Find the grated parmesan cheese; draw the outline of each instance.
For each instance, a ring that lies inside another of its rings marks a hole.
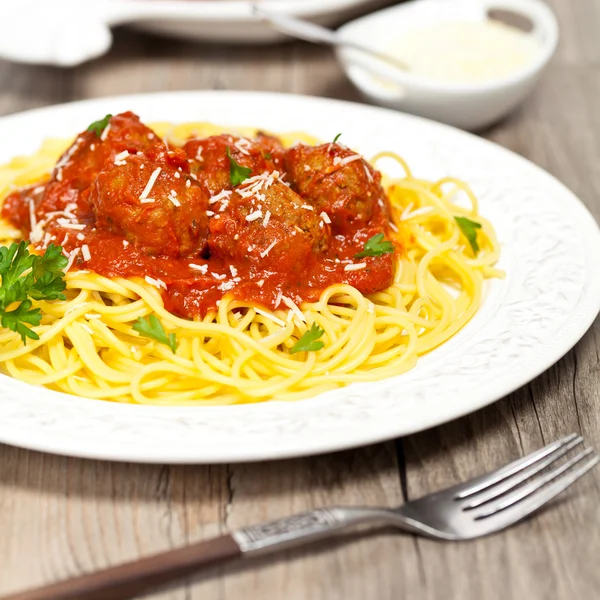
[[[156,278],[153,278],[147,275],[146,275],[144,279],[148,283],[159,289],[162,287],[162,288],[166,289],[167,287],[165,283],[161,280]]]
[[[323,222],[324,222],[327,224],[331,224],[331,221],[328,215],[325,211],[324,211],[320,213],[320,216]]]
[[[191,263],[188,266],[192,269],[201,272],[202,274],[206,274],[207,273],[208,265],[199,265]]]
[[[277,240],[274,240],[264,251],[260,253],[261,258],[263,258],[267,256],[273,247],[277,244]]]
[[[91,260],[91,255],[88,244],[85,244],[81,246],[81,251],[83,259],[87,262],[87,261]]]
[[[407,209],[404,210],[400,218],[402,221],[407,220],[420,215],[427,214],[433,211],[434,207],[430,206],[426,206],[410,211]]]
[[[152,173],[146,186],[142,192],[139,198],[140,201],[148,198],[150,192],[162,170],[161,167],[157,167]]]
[[[354,154],[340,159],[339,155],[334,158],[333,163],[335,166],[339,166],[341,167],[346,165],[354,161],[362,159],[362,155]]]
[[[116,155],[114,160],[114,164],[118,166],[121,166],[126,164],[126,160],[125,159],[129,156],[129,152],[126,150]]]
[[[230,197],[232,193],[232,190],[222,190],[221,192],[213,196],[209,199],[209,205],[211,205],[217,202],[225,199]]]
[[[236,284],[232,281],[228,281],[223,283],[218,286],[219,291],[228,291],[234,288]]]
[[[273,314],[256,307],[254,307],[254,311],[259,314],[269,319],[275,323],[283,327],[285,327],[285,322],[274,315]]]
[[[248,139],[244,138],[240,138],[240,139],[236,141],[234,145],[240,152],[241,153],[245,155],[250,155],[249,149],[251,148],[251,143]]]
[[[106,127],[104,129],[100,137],[101,141],[105,141],[111,128],[111,124],[109,122]]]
[[[299,309],[295,303],[288,297],[282,295],[282,299],[284,303],[292,312],[296,316],[303,322],[307,322],[303,314]]]
[[[246,216],[246,221],[251,222],[252,222],[262,217],[262,210],[259,209]]]
[[[32,198],[29,198],[28,201],[29,208],[30,226],[30,230],[32,231],[36,228],[37,222],[37,221],[35,213],[35,206],[34,202]]]
[[[86,228],[85,224],[78,223],[74,223],[70,222],[65,219],[57,219],[57,222],[61,227],[69,229],[82,231]]]
[[[73,264],[76,258],[80,251],[80,249],[79,248],[75,248],[68,256],[68,262],[64,270],[65,274],[69,271]]]
[[[365,262],[362,263],[350,264],[345,265],[344,270],[347,271],[354,271],[363,269],[367,266]]]

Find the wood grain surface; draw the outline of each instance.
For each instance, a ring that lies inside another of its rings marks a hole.
[[[488,408],[441,427],[386,444],[314,458],[231,466],[154,466],[97,462],[58,457],[0,445],[0,596],[230,531],[234,528],[328,504],[396,504],[486,471],[571,431],[583,433],[588,444],[600,448],[600,328],[598,320],[580,343],[560,362],[529,385]],[[201,577],[147,597],[156,600],[260,600],[268,598],[291,600],[355,600],[362,599],[487,600],[590,599],[600,597],[600,469],[594,471],[541,515],[500,535],[469,543],[439,543],[390,532],[351,538],[243,566],[215,569]],[[328,49],[295,43],[265,48],[225,47],[177,42],[120,30],[110,55],[79,68],[67,70],[0,63],[0,114],[71,100],[126,93],[189,89],[239,89],[272,90],[359,100]],[[600,220],[600,0],[551,0],[561,24],[561,45],[548,73],[532,97],[514,114],[482,135],[540,164],[570,187]]]

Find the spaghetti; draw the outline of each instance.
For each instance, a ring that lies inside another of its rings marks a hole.
[[[387,236],[400,248],[388,258],[392,261],[391,279],[383,289],[362,292],[346,282],[332,282],[316,296],[300,303],[284,295],[274,308],[224,289],[214,305],[193,316],[166,307],[162,282],[151,276],[106,276],[73,259],[66,277],[66,301],[35,301],[44,316],[35,330],[40,339],[23,342],[17,333],[0,328],[0,364],[9,375],[26,382],[83,397],[129,403],[164,405],[217,405],[305,398],[355,382],[375,381],[400,374],[412,368],[419,357],[445,342],[468,322],[480,306],[484,279],[503,275],[493,267],[499,258],[499,248],[492,225],[479,214],[477,200],[466,183],[449,178],[434,182],[417,179],[399,156],[385,151],[372,158],[373,167],[386,158],[396,160],[406,172],[404,177],[383,182],[389,205]],[[56,140],[46,142],[35,156],[15,159],[0,169],[0,198],[5,198],[16,188],[46,183],[65,144]],[[158,123],[153,129],[175,147],[192,138],[202,138],[222,132],[212,125],[194,123],[175,127]],[[176,353],[166,345],[140,335],[133,327],[138,319],[156,316],[166,331],[177,336]],[[314,325],[321,331],[319,349],[311,351],[292,351]],[[23,230],[3,221],[0,225],[0,238],[5,244],[23,238]],[[348,277],[361,274],[362,264],[377,262],[373,259],[345,261],[344,272]],[[475,239],[468,239],[459,219],[478,224]],[[299,135],[282,136],[285,147],[298,140]],[[455,203],[457,193],[470,201],[468,207]],[[259,221],[269,220],[263,210]],[[81,232],[72,230],[71,241]]]

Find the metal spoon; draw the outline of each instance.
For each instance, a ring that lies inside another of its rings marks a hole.
[[[296,38],[315,43],[328,45],[336,47],[343,46],[360,51],[403,71],[410,71],[409,66],[401,60],[358,43],[339,37],[336,32],[319,25],[314,24],[304,20],[265,10],[253,4],[254,15],[271,25],[276,30]]]

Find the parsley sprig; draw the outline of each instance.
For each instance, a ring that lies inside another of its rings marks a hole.
[[[292,354],[304,351],[318,351],[324,347],[324,343],[317,340],[324,334],[324,330],[318,326],[314,321],[311,328],[306,331],[292,347],[290,351]]]
[[[338,133],[334,138],[332,143],[334,144],[337,143],[338,139],[341,137],[342,133]]]
[[[43,255],[29,254],[27,242],[14,243],[9,247],[0,247],[0,276],[2,280],[0,287],[0,325],[19,334],[24,345],[27,338],[38,340],[40,336],[28,326],[39,326],[42,316],[40,308],[32,308],[32,300],[66,300],[65,295],[61,293],[66,287],[64,269],[69,261],[62,254],[62,247],[50,244]],[[11,311],[7,309],[18,303]]]
[[[468,241],[475,255],[479,252],[479,245],[477,241],[477,230],[482,228],[480,223],[471,220],[465,217],[454,217],[461,231]]]
[[[378,233],[370,238],[365,244],[363,251],[355,254],[355,258],[359,258],[381,256],[381,255],[394,252],[394,246],[392,242],[388,240],[384,240],[384,233]]]
[[[227,146],[226,151],[227,156],[229,160],[230,166],[230,181],[231,185],[235,186],[240,184],[252,175],[252,169],[242,166],[232,157],[229,146]]]
[[[109,122],[112,117],[112,114],[107,114],[104,118],[94,122],[87,128],[87,131],[93,132],[99,137],[101,136],[103,131],[107,126]]]
[[[162,324],[155,315],[150,315],[148,320],[142,317],[138,317],[137,321],[133,324],[132,328],[143,336],[154,340],[169,347],[175,355],[177,347],[177,342],[175,334],[171,333],[167,335]]]

